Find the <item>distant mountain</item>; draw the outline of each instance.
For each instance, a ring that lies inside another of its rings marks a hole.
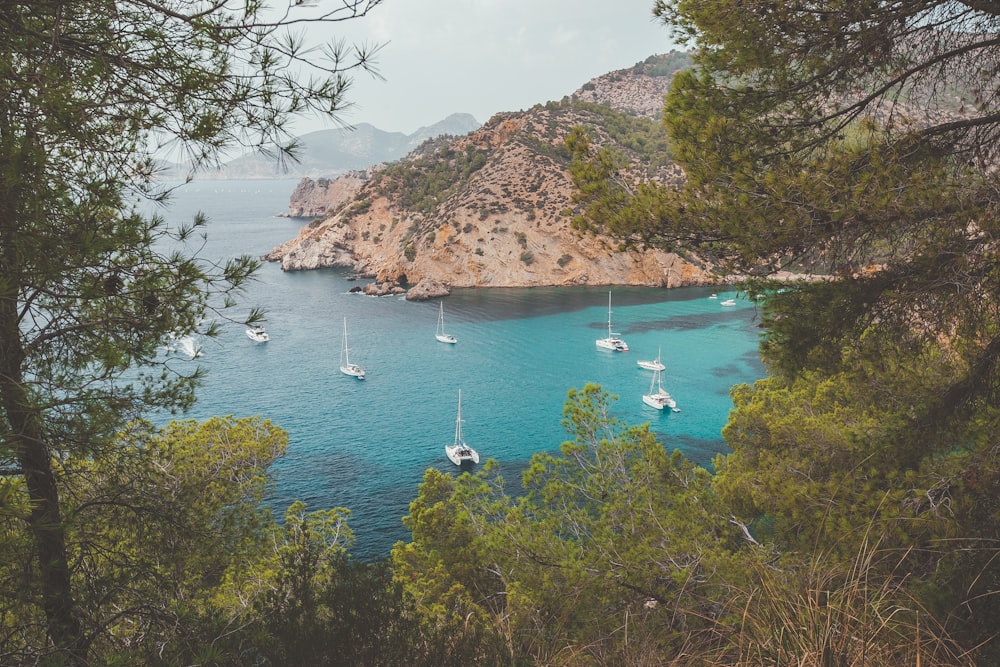
[[[318,131],[302,135],[298,162],[278,165],[275,158],[253,153],[246,154],[225,164],[219,169],[198,173],[198,179],[313,178],[330,178],[355,170],[362,170],[376,164],[398,160],[429,139],[445,136],[463,136],[479,128],[481,124],[470,114],[456,113],[428,127],[422,127],[411,134],[383,131],[367,123],[361,123],[353,127]],[[164,178],[185,176],[183,166],[172,167]]]

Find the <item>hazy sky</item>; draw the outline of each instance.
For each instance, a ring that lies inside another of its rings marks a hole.
[[[386,80],[377,80],[364,73],[357,75],[348,96],[355,105],[341,117],[349,124],[368,122],[382,130],[409,133],[456,113],[471,113],[481,124],[499,111],[517,111],[568,95],[595,76],[633,65],[651,55],[668,52],[673,48],[666,28],[653,20],[651,0],[402,0],[387,0],[362,19],[354,19],[331,26],[335,35],[351,43],[385,43],[377,59],[379,72]],[[297,125],[301,133],[335,125],[308,119]]]

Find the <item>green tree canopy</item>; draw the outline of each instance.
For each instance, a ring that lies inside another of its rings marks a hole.
[[[473,641],[495,665],[528,660],[532,664],[650,664],[680,653],[692,636],[706,629],[728,586],[742,582],[742,559],[755,560],[741,548],[748,544],[713,492],[710,473],[688,462],[679,452],[668,453],[646,425],[630,427],[611,417],[612,397],[593,384],[570,392],[563,414],[570,437],[555,454],[537,453],[524,474],[524,495],[508,497],[500,471],[493,464],[475,475],[464,474],[456,479],[429,469],[406,522],[413,539],[392,549],[396,575],[427,628],[440,628],[453,656]]]
[[[191,403],[198,370],[172,365],[156,354],[168,334],[185,334],[202,325],[215,332],[208,310],[232,306],[231,296],[251,275],[257,262],[243,256],[219,266],[200,261],[176,241],[189,238],[192,228],[169,230],[161,217],[140,214],[136,197],[164,201],[167,195],[155,181],[155,161],[165,150],[192,160],[194,170],[217,161],[226,151],[239,146],[271,147],[286,156],[294,147],[287,134],[288,121],[303,112],[334,114],[343,109],[350,71],[368,67],[368,50],[347,50],[335,42],[311,51],[295,30],[307,23],[331,23],[363,15],[381,0],[347,0],[305,19],[294,2],[277,12],[257,0],[235,5],[225,1],[47,0],[5,3],[0,18],[0,190],[0,466],[4,474],[23,477],[30,510],[19,517],[32,529],[31,576],[36,577],[51,648],[70,664],[82,664],[95,627],[85,627],[73,588],[56,463],[70,455],[100,455],[119,427],[149,409],[182,409]]]
[[[718,463],[720,492],[747,520],[759,518],[783,548],[814,549],[846,559],[873,526],[886,547],[919,549],[921,555],[893,562],[912,577],[908,585],[966,647],[977,647],[986,665],[996,661],[994,584],[997,515],[971,506],[994,507],[997,455],[994,431],[1000,376],[1000,269],[997,240],[1000,203],[997,186],[998,80],[1000,9],[990,2],[702,2],[657,0],[654,12],[694,49],[695,68],[676,77],[665,108],[665,126],[687,178],[683,188],[661,194],[662,214],[649,222],[663,239],[696,240],[729,270],[767,279],[779,271],[824,274],[825,280],[787,284],[750,280],[744,286],[763,302],[764,354],[772,378],[735,393],[737,408],[725,435],[735,452]],[[978,488],[984,495],[966,504],[954,494]]]
[[[862,330],[886,332],[886,341],[917,334],[927,341],[955,339],[952,351],[969,372],[941,395],[948,397],[937,414],[962,413],[991,390],[997,379],[997,235],[996,134],[1000,128],[997,93],[996,9],[984,3],[836,3],[819,8],[795,3],[733,3],[724,10],[697,3],[659,1],[655,11],[679,36],[695,43],[696,68],[677,76],[665,110],[665,122],[689,181],[669,219],[656,221],[668,229],[700,229],[723,243],[734,268],[764,276],[779,268],[822,272],[836,277],[846,298],[830,298],[830,290],[816,287],[772,299],[775,317],[787,316],[773,335],[796,340],[799,347],[813,329],[823,328],[822,344],[837,350],[851,344]]]

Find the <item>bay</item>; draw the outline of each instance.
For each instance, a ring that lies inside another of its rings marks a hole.
[[[228,324],[218,339],[199,341],[204,352],[197,360],[208,372],[196,405],[186,417],[204,419],[214,415],[263,415],[289,432],[288,452],[274,467],[275,487],[268,502],[279,516],[294,499],[304,500],[310,510],[347,507],[357,540],[351,552],[360,557],[384,556],[395,541],[408,538],[401,523],[426,468],[459,473],[443,452],[453,438],[459,388],[462,393],[463,435],[482,457],[496,459],[514,486],[533,453],[556,450],[568,437],[561,422],[567,392],[593,381],[618,397],[611,413],[628,424],[647,423],[667,449],[679,448],[696,463],[709,465],[714,455],[726,449],[720,434],[732,406],[728,391],[735,384],[755,381],[765,374],[757,353],[760,332],[752,305],[737,298],[736,308],[720,305],[735,292],[721,292],[712,300],[708,288],[665,289],[625,287],[613,288],[613,324],[632,350],[621,354],[596,348],[595,338],[606,336],[608,287],[457,289],[444,300],[446,330],[458,338],[456,346],[435,341],[439,301],[409,302],[401,297],[369,297],[349,292],[357,284],[344,269],[284,273],[276,263],[267,263],[242,297],[245,307],[262,306],[271,340],[265,344],[252,343],[238,324]],[[274,217],[286,209],[296,180],[195,182],[179,188],[164,217],[179,223],[202,211],[209,217],[204,257],[221,260],[243,254],[259,256],[293,237],[307,220]],[[635,361],[655,358],[660,348],[665,366],[662,383],[677,401],[679,412],[660,412],[641,403],[652,376]],[[368,377],[361,382],[338,371],[344,318],[347,322],[351,360],[366,367]]]

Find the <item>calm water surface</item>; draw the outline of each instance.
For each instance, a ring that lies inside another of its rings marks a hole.
[[[400,522],[427,467],[458,471],[444,456],[444,446],[453,440],[458,390],[462,389],[463,436],[484,458],[496,458],[511,477],[518,477],[533,453],[557,449],[567,436],[560,422],[567,391],[593,381],[619,397],[613,414],[632,425],[647,422],[668,449],[680,448],[696,462],[706,464],[725,447],[720,434],[732,405],[728,393],[733,384],[756,381],[764,373],[756,352],[759,333],[753,307],[741,300],[734,309],[719,305],[731,292],[709,300],[710,289],[614,288],[612,324],[632,348],[627,354],[596,349],[595,339],[607,334],[607,287],[456,290],[444,300],[446,330],[458,338],[457,346],[435,341],[439,302],[408,302],[401,297],[370,298],[348,292],[354,285],[347,271],[331,270],[286,273],[267,263],[245,295],[245,303],[265,308],[270,342],[259,346],[246,339],[242,326],[230,325],[219,339],[202,341],[207,378],[190,417],[263,415],[289,432],[288,454],[275,466],[276,485],[270,502],[279,516],[297,498],[314,510],[339,506],[351,509],[357,556],[384,555],[395,541],[408,538]],[[207,257],[258,256],[292,237],[308,221],[274,217],[285,209],[296,181],[198,181],[180,189],[165,216],[183,222],[199,210],[209,215]],[[642,404],[641,395],[649,390],[651,373],[636,366],[637,359],[653,359],[662,348],[663,386],[674,396],[681,411],[661,413]],[[351,360],[367,368],[367,380],[358,381],[339,372],[343,318],[347,318]]]

